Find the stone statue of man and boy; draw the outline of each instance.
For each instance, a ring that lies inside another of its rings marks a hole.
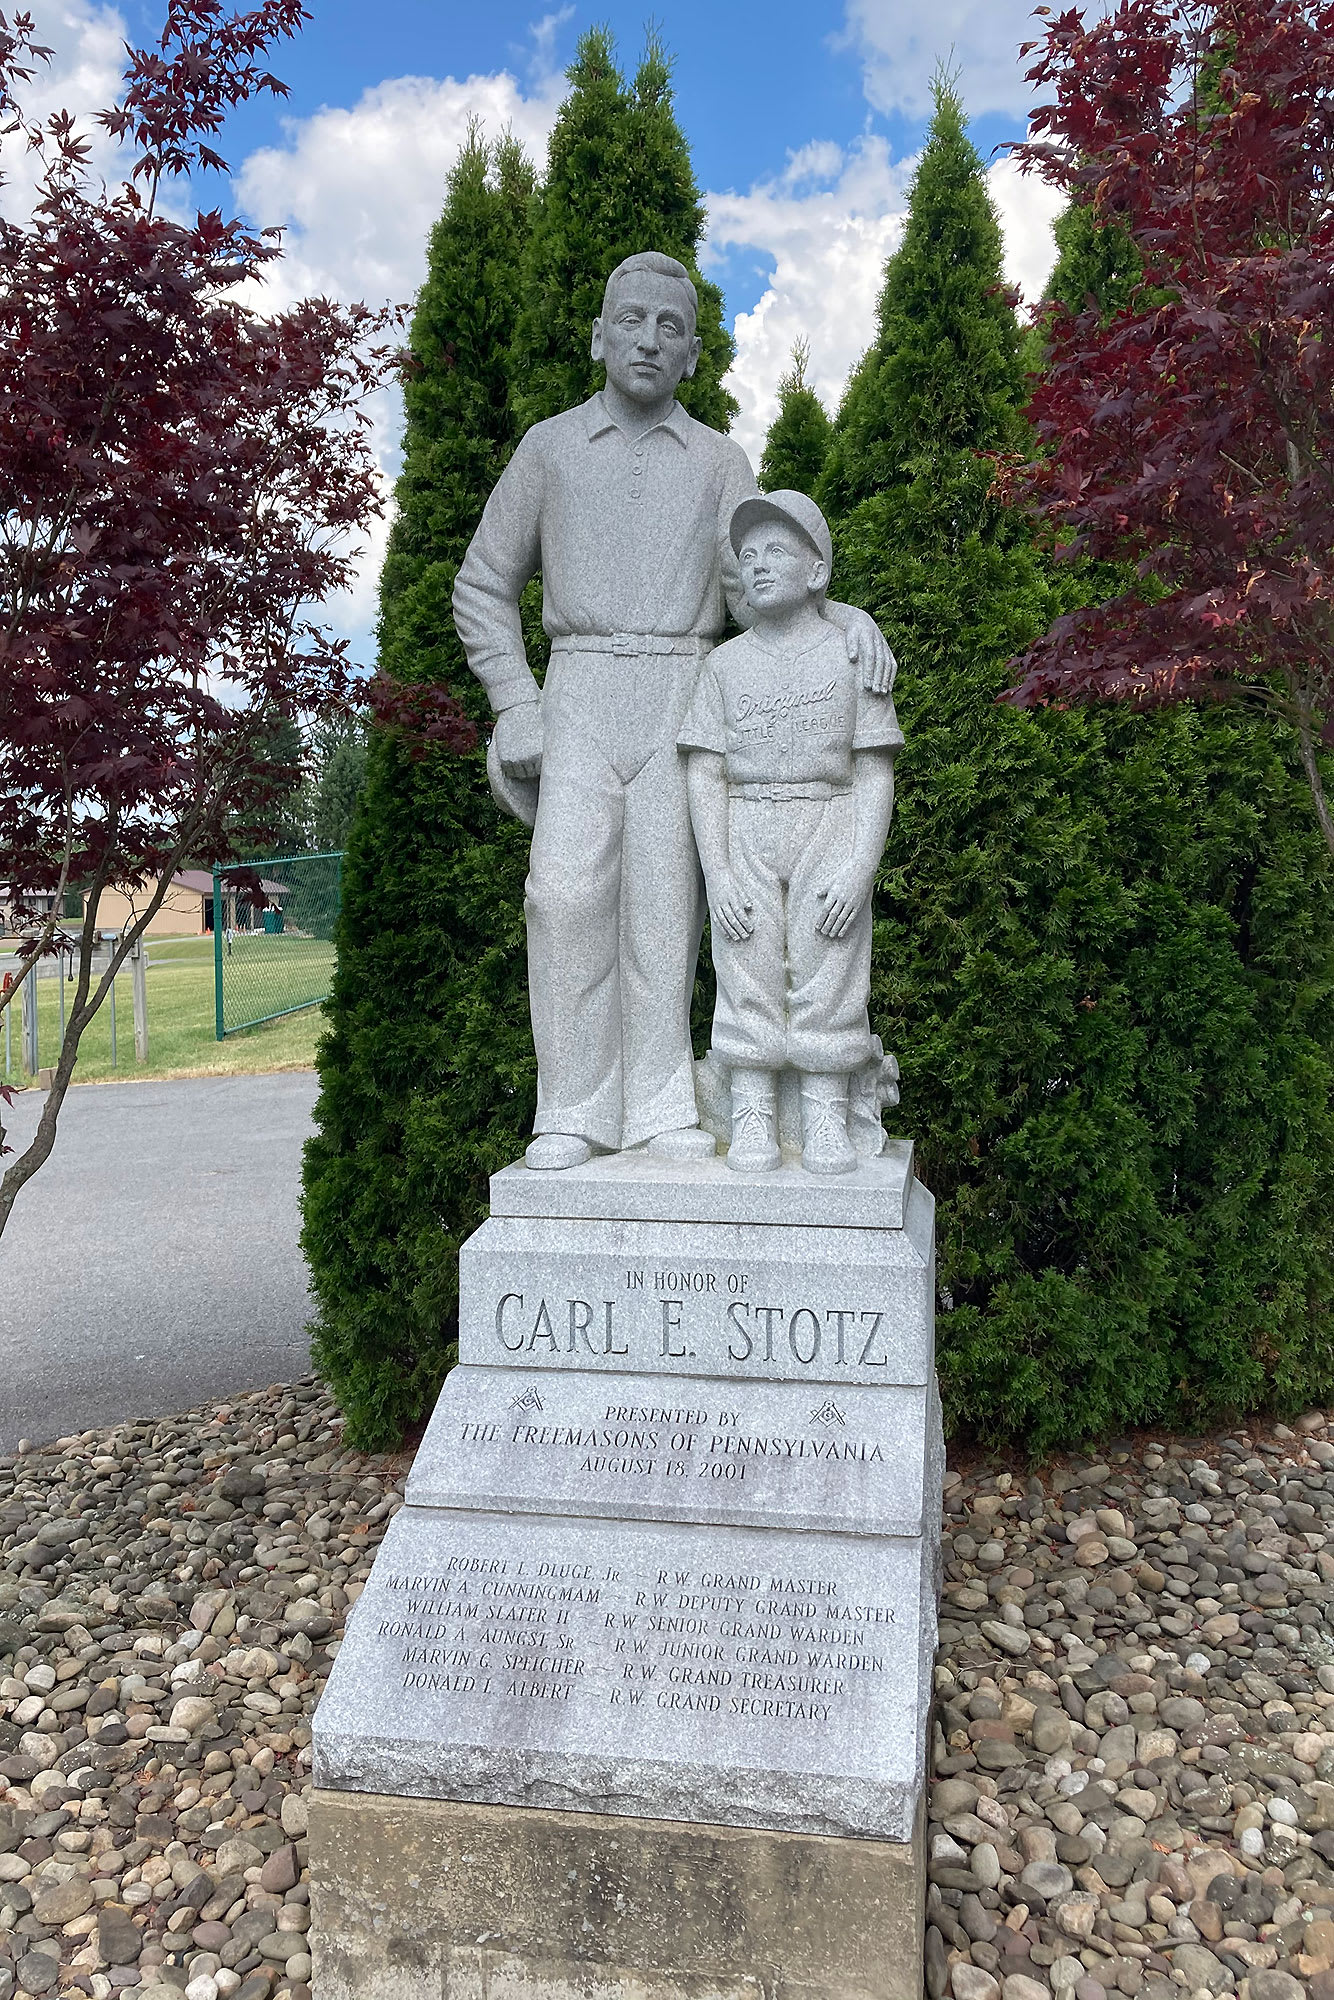
[[[780,1165],[780,1094],[798,1080],[802,1167],[822,1175],[850,1171],[879,1144],[880,1079],[894,1068],[869,1030],[871,891],[892,815],[894,753],[902,741],[891,696],[895,659],[868,614],[826,598],[833,549],[817,504],[796,491],[760,494],[740,445],[689,417],[675,396],[698,362],[695,285],[677,260],[651,251],[625,259],[610,275],[590,351],[606,368],[606,387],[581,406],[531,428],[495,487],[455,582],[456,629],[497,716],[487,763],[497,798],[534,828],[525,897],[531,1008],[540,1082],[529,1168],[570,1169],[597,1153],[644,1147],[655,1157],[685,1162],[714,1155],[715,1137],[701,1125],[688,1017],[707,900],[717,987],[710,1068],[730,1081],[730,1167],[762,1172]],[[540,570],[551,660],[540,691],[526,660],[518,605],[522,589]],[[741,635],[716,645],[730,611]]]

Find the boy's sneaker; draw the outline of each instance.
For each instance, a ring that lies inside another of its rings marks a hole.
[[[855,1171],[860,1160],[848,1136],[849,1083],[846,1075],[807,1075],[802,1076],[800,1088],[803,1144],[802,1165],[809,1172],[828,1175]]]
[[[781,1155],[777,1140],[777,1078],[773,1071],[737,1068],[731,1074],[732,1108],[731,1142],[726,1158],[727,1167],[739,1172],[757,1172],[773,1170],[781,1164]]]

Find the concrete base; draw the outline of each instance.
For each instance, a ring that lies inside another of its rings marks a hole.
[[[316,1988],[321,2000],[919,2000],[922,1988],[923,1836],[902,1844],[532,1809],[318,1791],[311,1798],[309,1828]]]

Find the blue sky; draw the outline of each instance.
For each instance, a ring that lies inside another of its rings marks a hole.
[[[984,9],[957,5],[934,9],[937,33],[899,33],[921,10],[897,3],[848,7],[831,0],[777,0],[762,13],[740,5],[681,0],[660,14],[633,4],[564,6],[545,13],[528,0],[497,0],[486,8],[425,0],[385,0],[374,9],[374,38],[367,34],[367,9],[353,0],[310,0],[311,21],[298,39],[280,49],[275,66],[292,88],[285,115],[305,118],[325,104],[352,104],[369,84],[394,76],[486,75],[505,68],[530,81],[571,61],[579,32],[596,22],[610,25],[625,66],[633,66],[651,18],[675,60],[677,104],[703,186],[740,189],[781,170],[788,155],[815,138],[847,143],[869,127],[884,133],[897,156],[913,154],[922,140],[922,57],[963,62],[977,41],[967,33]],[[983,153],[1023,133],[1019,108],[1027,99],[1016,48],[1033,30],[1019,7],[997,0],[982,57],[991,73],[991,89],[975,90],[975,137]],[[228,140],[238,153],[279,139],[282,112],[267,100],[238,114]],[[153,36],[161,9],[132,0],[120,10],[132,34]],[[898,58],[894,43],[908,39],[913,45]]]
[[[770,0],[764,9],[726,0],[674,0],[655,20],[673,59],[677,107],[710,215],[702,263],[723,286],[739,351],[730,384],[742,405],[735,432],[757,457],[794,339],[811,342],[811,377],[831,407],[871,335],[881,271],[900,234],[911,175],[929,114],[931,74],[939,61],[953,62],[1006,232],[1008,276],[1036,298],[1050,266],[1051,193],[1004,161],[1003,142],[1023,136],[1030,97],[1017,47],[1037,31],[1029,0]],[[312,293],[409,302],[421,280],[426,233],[440,207],[445,179],[471,115],[495,135],[508,124],[540,161],[580,31],[598,21],[610,25],[627,68],[643,48],[646,11],[623,0],[546,9],[523,0],[376,0],[307,0],[313,18],[302,35],[272,59],[292,95],[241,108],[221,142],[235,180],[209,197],[286,230],[287,257],[272,279],[278,301]],[[161,21],[159,0],[31,0],[41,34],[58,52],[42,97],[80,112],[115,94],[123,38],[152,39]],[[337,623],[360,643],[370,626],[380,534],[353,600],[337,608]],[[387,396],[378,412],[377,442],[387,481],[397,466],[398,413]]]

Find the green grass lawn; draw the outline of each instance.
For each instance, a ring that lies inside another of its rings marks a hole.
[[[111,1002],[105,1002],[81,1040],[75,1083],[263,1072],[311,1067],[324,1020],[318,1004],[216,1041],[213,938],[151,939],[147,972],[148,1063],[135,1062],[131,971],[127,965],[116,979],[116,1067],[111,1066]],[[227,1019],[239,1021],[297,999],[327,983],[333,960],[332,944],[305,938],[260,935],[236,938],[223,978]],[[44,977],[38,981],[39,1054],[42,1066],[55,1065],[60,1043],[60,981]],[[18,1002],[13,1003],[11,1084],[23,1085]],[[66,1005],[73,989],[65,984]]]
[[[286,933],[243,932],[235,934],[229,953],[224,945],[224,1022],[229,1032],[265,1017],[288,1011],[306,1000],[323,998],[330,986],[335,962],[332,941]]]

